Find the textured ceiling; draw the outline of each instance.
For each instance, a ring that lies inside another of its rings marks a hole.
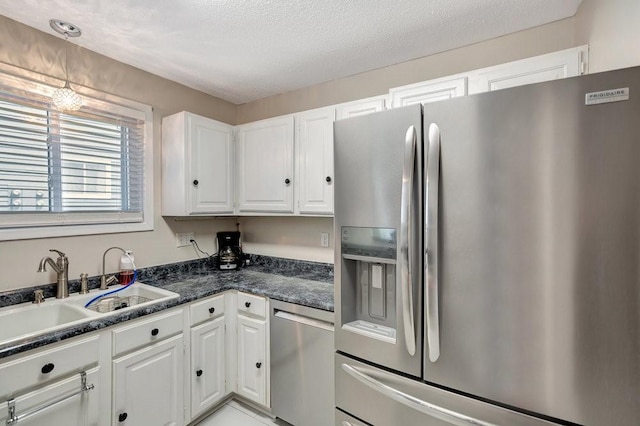
[[[83,29],[82,37],[70,41],[85,48],[237,104],[417,58],[573,16],[582,0],[82,0],[0,0],[0,14],[51,34],[48,20],[54,18],[68,21]]]

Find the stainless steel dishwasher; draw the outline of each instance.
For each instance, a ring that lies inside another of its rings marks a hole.
[[[284,302],[271,300],[270,346],[271,362],[271,396],[272,414],[296,426],[325,426],[334,424],[334,358],[333,313]]]

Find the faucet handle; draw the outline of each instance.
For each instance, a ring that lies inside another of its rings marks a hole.
[[[56,253],[61,257],[66,257],[66,254],[58,250],[54,249],[50,249],[49,251],[51,252],[55,252]]]

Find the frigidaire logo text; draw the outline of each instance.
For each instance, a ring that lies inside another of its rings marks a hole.
[[[623,89],[618,89],[614,90],[606,91],[594,93],[589,94],[589,99],[593,99],[610,97],[615,96],[625,95],[625,90]]]

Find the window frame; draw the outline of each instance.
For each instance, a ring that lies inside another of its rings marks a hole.
[[[88,235],[150,231],[154,229],[154,207],[153,130],[154,124],[153,110],[151,106],[110,94],[91,89],[74,83],[73,87],[83,98],[84,105],[100,110],[138,118],[144,121],[143,189],[142,221],[131,222],[123,213],[119,218],[119,212],[80,212],[64,213],[50,212],[58,217],[58,224],[43,224],[36,214],[23,214],[21,220],[16,221],[16,216],[9,214],[0,216],[0,241]],[[31,71],[18,68],[8,64],[0,63],[0,81],[22,95],[35,94],[50,97],[54,90],[62,86],[64,81]],[[12,227],[4,227],[8,224]]]

